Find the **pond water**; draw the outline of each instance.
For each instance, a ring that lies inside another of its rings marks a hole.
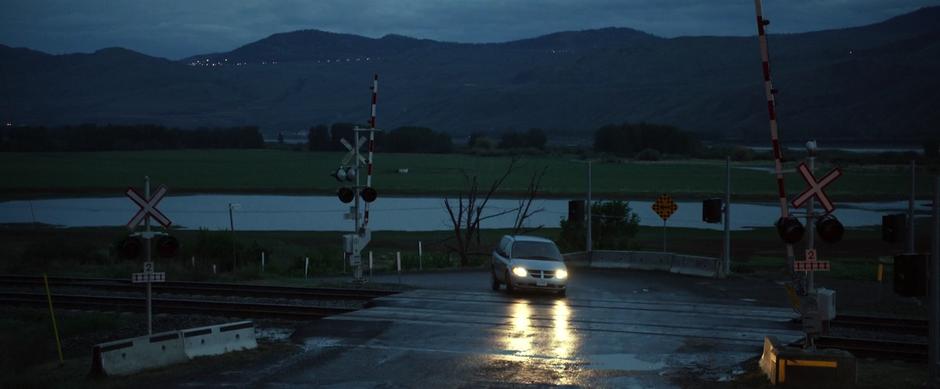
[[[179,227],[189,229],[205,228],[210,230],[229,229],[228,203],[239,204],[232,214],[236,230],[260,230],[343,231],[352,229],[353,222],[343,218],[349,207],[341,203],[333,196],[304,196],[206,194],[195,195],[167,196],[157,207]],[[66,227],[124,226],[138,208],[126,197],[73,198],[21,200],[0,202],[0,223],[24,223],[37,222]],[[452,228],[441,197],[383,197],[372,204],[370,214],[372,230],[423,231],[446,230]],[[835,215],[848,227],[880,225],[882,214],[906,211],[907,202],[839,203]],[[779,206],[769,203],[733,203],[732,208],[732,229],[737,230],[763,226],[771,226],[779,214]],[[528,221],[527,226],[559,227],[559,220],[567,217],[567,199],[547,199],[534,201],[532,209],[543,209]],[[668,226],[713,229],[722,229],[721,224],[708,224],[701,221],[701,201],[678,201],[678,211],[668,220]],[[661,226],[663,221],[651,210],[651,201],[631,201],[630,205],[639,216],[642,225]],[[486,209],[488,215],[518,206],[518,199],[492,199]],[[483,221],[482,228],[504,228],[513,226],[514,214],[508,214]],[[918,210],[928,211],[922,204]]]

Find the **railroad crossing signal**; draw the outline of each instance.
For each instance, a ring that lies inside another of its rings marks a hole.
[[[152,217],[167,229],[173,223],[155,207],[160,202],[167,192],[167,188],[161,185],[153,195],[146,199],[138,193],[132,187],[126,190],[125,194],[141,208],[138,211],[127,224],[127,229],[134,230],[147,216]]]
[[[804,162],[797,167],[802,177],[810,187],[796,198],[792,203],[794,207],[799,208],[807,201],[814,196],[818,198],[823,206],[827,213],[831,213],[835,208],[824,191],[825,187],[841,176],[841,169],[835,168],[818,181]]]
[[[652,205],[652,209],[662,218],[664,222],[679,208],[670,195],[664,194],[660,195]]]
[[[807,249],[805,253],[805,261],[794,261],[794,271],[806,272],[825,271],[830,271],[830,261],[818,261],[817,254],[815,249]]]

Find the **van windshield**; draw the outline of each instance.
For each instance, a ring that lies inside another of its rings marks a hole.
[[[548,242],[517,242],[513,245],[511,254],[513,258],[530,259],[536,259],[562,261],[562,256],[555,244]]]

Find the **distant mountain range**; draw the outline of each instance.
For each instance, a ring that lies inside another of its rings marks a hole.
[[[198,55],[178,61],[152,57],[122,48],[107,48],[91,54],[52,55],[28,49],[0,46],[0,120],[23,124],[143,123],[185,127],[259,125],[266,131],[301,130],[315,124],[345,121],[364,123],[368,118],[372,73],[380,75],[378,123],[383,129],[412,124],[463,134],[476,130],[495,131],[538,127],[550,130],[589,131],[608,123],[641,121],[675,125],[710,138],[765,140],[768,130],[756,37],[691,37],[663,38],[627,28],[563,32],[505,43],[463,44],[388,35],[378,39],[312,30],[276,34],[225,53]],[[862,141],[922,139],[940,134],[940,7],[930,7],[864,27],[770,36],[771,64],[777,94],[782,138],[794,141],[810,136],[822,139]]]

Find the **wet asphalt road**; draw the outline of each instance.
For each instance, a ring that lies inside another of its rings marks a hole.
[[[786,341],[800,338],[789,321],[795,314],[788,308],[767,306],[735,295],[744,288],[760,287],[737,281],[724,281],[648,272],[573,271],[568,298],[537,294],[512,294],[489,290],[489,273],[480,271],[405,275],[402,282],[422,288],[376,300],[376,307],[309,323],[298,330],[292,338],[304,351],[245,372],[213,377],[212,382],[189,381],[190,387],[227,385],[287,388],[313,387],[396,388],[555,386],[616,387],[677,387],[680,380],[695,376],[707,382],[720,382],[740,372],[741,362],[759,356],[764,335],[774,335]],[[397,282],[397,276],[380,276],[373,281]]]

